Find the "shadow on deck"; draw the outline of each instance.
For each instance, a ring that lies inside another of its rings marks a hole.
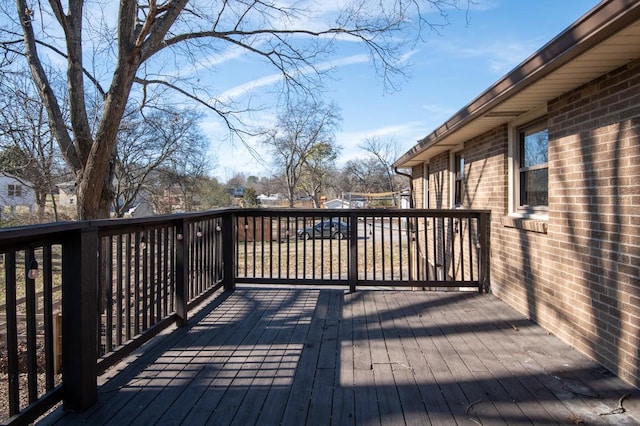
[[[343,290],[275,289],[239,287],[235,292],[219,294],[189,321],[189,325],[157,339],[101,377],[98,403],[86,412],[71,414],[58,410],[41,422],[45,424],[249,424],[503,424],[640,424],[640,393],[488,294],[363,290],[350,294]]]

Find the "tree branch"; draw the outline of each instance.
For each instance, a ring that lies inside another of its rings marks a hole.
[[[38,91],[45,104],[49,118],[50,124],[58,142],[62,153],[72,168],[76,171],[82,169],[82,164],[72,140],[67,130],[65,121],[60,108],[57,98],[54,93],[44,70],[37,51],[35,37],[33,29],[31,25],[31,15],[25,0],[17,0],[16,2],[21,25],[24,33],[25,55]]]

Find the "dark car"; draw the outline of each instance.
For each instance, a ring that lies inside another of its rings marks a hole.
[[[324,238],[344,239],[349,237],[349,225],[346,223],[336,219],[332,219],[316,223],[312,227],[308,227],[302,230],[298,230],[298,239]]]

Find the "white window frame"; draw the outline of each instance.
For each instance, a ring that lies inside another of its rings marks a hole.
[[[18,184],[8,184],[7,187],[7,196],[11,198],[21,198],[22,196],[22,185]]]
[[[465,182],[464,157],[463,150],[459,149],[450,152],[450,169],[450,202],[451,208],[455,209],[459,209],[464,207],[465,186]],[[457,163],[456,158],[459,155],[462,161],[463,165],[461,180],[461,199],[460,203],[456,203],[456,185],[458,181],[458,177],[456,171],[457,167]]]
[[[429,208],[429,173],[429,163],[430,162],[426,161],[422,163],[422,169],[423,167],[422,174],[422,208],[425,209]]]
[[[546,104],[544,106],[531,111],[519,117],[508,125],[508,214],[513,217],[543,220],[548,220],[548,206],[539,206],[530,210],[526,210],[520,207],[520,169],[519,165],[520,161],[520,130],[529,124],[533,124],[537,121],[546,119],[547,111]]]

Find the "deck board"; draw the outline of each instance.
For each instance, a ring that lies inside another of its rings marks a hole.
[[[490,295],[446,292],[362,290],[353,293],[332,289],[259,288],[239,287],[235,292],[219,294],[191,318],[188,325],[156,339],[100,378],[99,402],[84,413],[63,413],[60,409],[40,422],[44,424],[235,424],[239,425],[366,424],[568,424],[582,421],[588,424],[640,424],[637,391]],[[620,396],[630,393],[627,413],[602,416],[618,406]]]

